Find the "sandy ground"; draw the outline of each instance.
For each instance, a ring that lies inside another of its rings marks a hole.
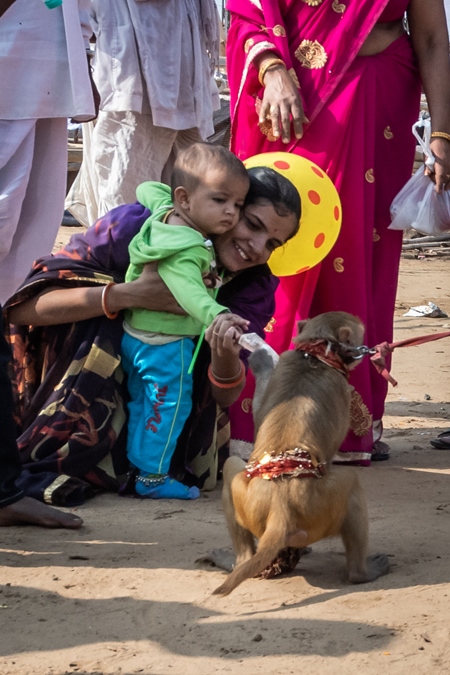
[[[390,555],[392,573],[372,583],[351,588],[344,579],[344,558],[340,540],[317,543],[290,576],[271,580],[248,580],[225,600],[210,594],[223,578],[222,572],[194,562],[212,548],[230,545],[220,505],[220,490],[205,494],[196,502],[147,502],[103,494],[76,510],[85,519],[85,527],[79,532],[13,528],[0,531],[0,671],[1,675],[126,674],[188,675],[202,673],[269,674],[315,672],[323,674],[357,673],[372,674],[386,673],[445,674],[450,673],[450,539],[450,452],[433,450],[428,442],[440,429],[450,427],[450,339],[396,351],[393,372],[400,384],[389,393],[385,423],[392,459],[358,471],[367,493],[370,516],[370,550]],[[415,319],[402,316],[408,307],[432,300],[450,314],[449,259],[402,260],[395,339],[450,329],[450,319]]]

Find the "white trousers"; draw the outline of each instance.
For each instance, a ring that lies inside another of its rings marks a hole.
[[[107,112],[101,111],[93,129],[91,123],[83,126],[83,162],[79,173],[66,199],[66,207],[78,221],[87,227],[113,208],[122,204],[136,202],[136,187],[144,181],[160,181],[169,183],[175,157],[182,149],[195,142],[202,140],[198,129],[177,130],[153,126],[151,114],[140,114],[128,111],[120,112]]]
[[[16,290],[26,277],[34,260],[51,252],[62,218],[67,180],[67,118],[31,120],[0,120],[0,303],[4,303]]]

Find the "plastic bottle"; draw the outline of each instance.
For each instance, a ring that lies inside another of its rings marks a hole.
[[[244,333],[239,339],[239,344],[245,349],[251,352],[261,349],[265,350],[272,358],[275,366],[278,364],[279,356],[276,351],[265,342],[258,334],[254,333]]]

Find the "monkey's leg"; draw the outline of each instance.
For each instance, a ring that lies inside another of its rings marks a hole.
[[[357,484],[349,499],[347,514],[341,529],[341,534],[346,550],[348,575],[351,583],[365,583],[375,579],[389,571],[389,561],[386,555],[378,554],[367,557],[368,535],[368,516],[365,498],[361,487]]]
[[[264,349],[259,349],[252,353],[249,359],[249,365],[255,377],[255,390],[252,404],[253,414],[257,413],[260,407],[261,401],[274,368],[274,363],[272,357]]]
[[[237,521],[235,507],[235,500],[239,500],[243,498],[247,483],[244,475],[239,476],[245,467],[245,462],[238,457],[233,456],[228,459],[224,466],[223,475],[224,483],[222,495],[222,502],[224,510],[226,522],[236,556],[236,565],[246,561],[252,557],[256,550],[254,538],[251,532],[240,525]]]

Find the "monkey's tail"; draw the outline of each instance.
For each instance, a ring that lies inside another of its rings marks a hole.
[[[267,567],[275,558],[281,549],[285,548],[288,536],[289,526],[288,514],[281,507],[280,500],[275,500],[278,502],[276,510],[270,513],[265,531],[259,541],[256,553],[249,560],[239,564],[227,578],[223,584],[214,590],[213,594],[228,595],[240,584],[245,580],[255,576]]]

